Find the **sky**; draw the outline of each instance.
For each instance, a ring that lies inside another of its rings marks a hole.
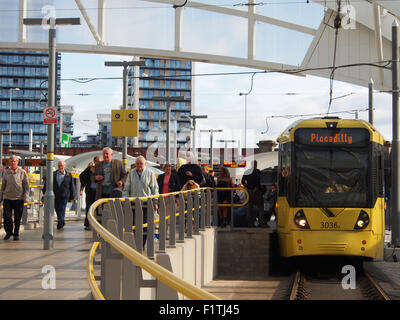
[[[260,70],[195,62],[192,103],[193,114],[208,114],[207,120],[197,120],[197,146],[207,148],[210,140],[208,133],[203,133],[199,130],[222,129],[223,133],[214,133],[214,139],[236,140],[235,146],[244,147],[245,138],[249,147],[255,147],[258,140],[276,140],[286,127],[300,118],[282,118],[283,115],[295,115],[326,114],[328,109],[330,83],[328,79],[311,76],[302,77],[278,73],[256,74],[251,82],[252,72]],[[73,105],[75,109],[74,135],[96,134],[98,129],[96,114],[111,113],[111,109],[118,109],[122,103],[122,79],[108,80],[97,80],[81,84],[67,79],[107,77],[122,77],[122,67],[104,67],[104,61],[132,60],[131,56],[121,56],[90,54],[62,53],[61,87],[62,105]],[[108,0],[106,38],[107,44],[117,46],[135,46],[141,48],[173,49],[173,12],[170,5],[136,0]],[[182,45],[184,51],[246,57],[247,51],[245,26],[242,19],[191,8],[184,8]],[[299,66],[305,53],[312,40],[311,36],[271,25],[258,23],[256,35],[256,56],[262,60]],[[265,5],[257,6],[256,10],[261,14],[317,29],[322,19],[324,8],[314,3],[289,2],[277,0]],[[344,97],[333,101],[329,112],[364,110],[368,107],[368,93],[366,88],[334,80],[333,87],[333,97]],[[392,133],[391,114],[392,107],[391,96],[385,93],[374,92],[374,124],[387,140],[391,140]],[[66,43],[93,43],[93,38],[84,22],[82,26],[62,27],[57,30],[57,40]],[[32,15],[41,16],[40,8],[49,3],[57,4],[56,16],[69,17],[79,15],[74,1],[43,0],[32,3]],[[247,10],[246,6],[232,0],[198,0],[202,3],[218,5],[233,9]],[[97,0],[83,0],[94,25],[97,20]],[[28,41],[46,41],[46,34],[36,29],[28,31]],[[358,118],[368,120],[368,111],[359,111]],[[335,114],[344,118],[355,118],[355,113]],[[210,75],[216,73],[232,73],[229,75]],[[244,95],[238,93],[248,93],[246,103]],[[224,145],[215,143],[215,147]]]
[[[285,115],[297,115],[326,114],[329,103],[329,79],[312,76],[302,77],[275,73],[273,74],[255,74],[253,81],[253,88],[247,97],[247,132],[246,139],[248,147],[255,147],[258,140],[276,140],[285,128],[301,117],[288,119],[279,117]],[[236,74],[234,73],[260,71],[246,68],[200,63],[195,63],[194,74],[198,75],[194,79],[193,114],[208,114],[208,119],[198,119],[196,129],[198,146],[209,147],[209,133],[201,133],[200,130],[223,129],[223,133],[214,133],[214,139],[241,140],[235,144],[244,147],[245,108],[245,97],[238,93],[248,93],[251,87],[251,74]],[[122,80],[97,80],[86,83],[79,83],[68,79],[107,77],[122,77],[122,67],[104,67],[104,61],[114,61],[131,60],[126,56],[111,56],[91,54],[80,54],[62,53],[61,105],[74,105],[74,135],[96,134],[98,130],[96,114],[111,113],[111,109],[118,109],[122,103]],[[333,101],[330,111],[334,113],[342,111],[365,110],[368,106],[368,89],[334,80],[333,97],[346,96]],[[374,124],[387,140],[391,140],[392,131],[391,120],[392,99],[390,94],[374,92]],[[334,115],[345,118],[355,118],[355,114],[346,112]],[[358,119],[368,120],[368,111],[359,111]],[[230,75],[208,75],[216,73],[233,73]],[[223,145],[215,142],[214,147]]]

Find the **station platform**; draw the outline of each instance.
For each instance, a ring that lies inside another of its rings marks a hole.
[[[83,300],[92,299],[86,273],[86,263],[92,242],[92,231],[84,231],[83,221],[67,221],[63,230],[54,229],[54,249],[44,251],[42,238],[43,231],[41,227],[31,230],[25,230],[21,228],[19,241],[14,241],[12,236],[9,240],[3,240],[5,233],[2,227],[0,234],[0,300]],[[49,278],[55,270],[55,283]]]
[[[20,230],[20,241],[14,241],[12,237],[8,240],[3,240],[4,234],[4,229],[0,229],[0,300],[93,300],[89,287],[86,272],[86,263],[92,242],[92,232],[83,230],[83,220],[67,220],[64,229],[60,230],[54,229],[54,248],[50,250],[43,250],[42,228],[38,227],[32,230]],[[206,285],[205,289],[225,300],[280,300],[285,295],[281,290],[286,287],[285,281],[289,279],[265,276],[261,279],[219,278]],[[394,252],[400,260],[400,251],[390,251],[389,247],[385,251],[385,261],[366,262],[364,266],[392,300],[400,300],[400,262],[393,261]],[[53,267],[55,272],[55,289],[49,288],[49,269],[42,270],[46,266]],[[264,230],[257,228],[248,231],[258,238],[264,232],[271,232],[271,229]],[[229,229],[223,229],[223,233],[229,233]],[[388,239],[391,234],[387,234]]]

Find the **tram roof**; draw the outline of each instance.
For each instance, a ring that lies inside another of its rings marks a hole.
[[[278,138],[277,142],[281,144],[293,141],[294,136],[292,135],[293,129],[304,128],[325,128],[327,122],[338,122],[338,127],[346,128],[365,128],[370,131],[371,135],[371,140],[383,145],[385,141],[384,137],[379,133],[373,125],[368,122],[364,120],[358,119],[343,119],[336,117],[314,117],[316,118],[305,119],[301,119],[294,122],[288,126]]]

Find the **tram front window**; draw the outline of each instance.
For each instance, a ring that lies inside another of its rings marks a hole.
[[[295,147],[296,197],[296,206],[301,207],[320,207],[325,208],[364,207],[368,207],[368,168],[369,166],[368,147],[351,148],[345,147],[334,147],[314,148],[309,146],[297,145]]]

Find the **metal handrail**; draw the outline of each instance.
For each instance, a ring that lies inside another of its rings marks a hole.
[[[126,244],[111,233],[98,222],[94,216],[94,211],[98,206],[111,200],[115,201],[115,198],[109,198],[96,200],[89,209],[88,214],[88,219],[91,225],[98,234],[108,243],[121,253],[125,257],[148,272],[168,286],[190,299],[197,300],[220,300],[220,298],[183,280],[168,270],[162,267]],[[97,242],[93,244],[89,257],[87,267],[88,281],[94,298],[98,300],[105,300],[96,283],[93,271],[93,265],[94,255],[99,243]],[[200,188],[189,190],[169,193],[146,197],[140,197],[139,200],[157,199],[161,197],[167,197],[182,193],[186,194],[201,190],[205,190],[208,188]],[[221,190],[244,190],[247,196],[244,203],[236,204],[217,204],[218,207],[231,206],[239,207],[244,206],[249,202],[249,195],[246,189],[237,187],[229,187],[225,188],[219,187],[212,189]],[[120,202],[127,201],[134,201],[138,198],[119,198]],[[160,219],[156,219],[153,223],[158,223]],[[176,217],[180,214],[176,212]],[[166,219],[171,218],[168,215]],[[147,223],[142,226],[146,227]]]
[[[134,249],[116,237],[99,223],[94,216],[94,211],[100,204],[116,199],[111,198],[109,199],[100,199],[93,203],[88,212],[88,219],[92,227],[104,240],[118,251],[126,258],[133,262],[135,264],[148,272],[168,286],[190,299],[197,300],[220,300],[220,298],[183,280],[168,270],[162,267],[148,258],[144,256]],[[91,288],[98,286],[91,277],[88,279]],[[153,196],[149,197],[138,198],[141,200],[147,200],[151,198],[159,198],[159,196]],[[129,198],[129,201],[135,201],[136,198]]]
[[[89,256],[87,262],[87,277],[89,280],[89,284],[92,294],[96,300],[105,300],[105,299],[98,287],[95,280],[93,262],[95,253],[100,243],[101,242],[94,242],[91,249],[89,253]]]

